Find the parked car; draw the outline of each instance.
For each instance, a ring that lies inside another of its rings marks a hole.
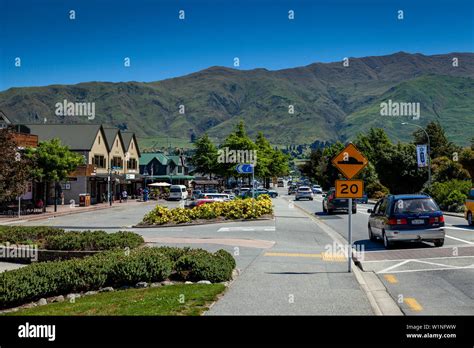
[[[195,207],[196,205],[196,207],[200,206],[204,204],[218,202],[230,201],[231,199],[230,195],[229,194],[219,193],[211,193],[205,192],[207,193],[203,193],[196,201]]]
[[[301,186],[297,189],[296,193],[295,198],[296,201],[303,199],[306,199],[313,200],[313,193],[310,187],[308,186]]]
[[[473,226],[474,224],[473,216],[474,214],[474,189],[473,187],[470,191],[465,203],[465,217],[468,223],[468,225]]]
[[[199,197],[202,193],[202,191],[200,190],[194,190],[192,194],[192,199],[196,199],[199,198]]]
[[[368,195],[364,193],[362,198],[358,198],[356,199],[357,203],[364,204],[368,204]]]
[[[260,195],[265,194],[269,195],[272,198],[274,198],[278,196],[278,194],[276,191],[272,190],[264,189],[265,188],[261,188],[256,190],[255,191],[255,198],[256,198]],[[252,196],[252,190],[247,190],[243,196],[245,198],[253,197]]]
[[[348,212],[348,206],[349,202],[348,199],[342,198],[335,198],[335,188],[330,188],[327,194],[323,195],[323,202],[322,204],[323,208],[323,212],[328,213],[326,214],[331,214],[336,211],[341,211]],[[352,202],[352,212],[353,214],[357,213],[357,203],[355,199]]]
[[[284,187],[284,181],[282,179],[278,179],[277,183],[277,187]]]
[[[226,189],[221,193],[228,194],[230,198],[231,199],[235,199],[235,195],[233,191],[231,190],[233,189]]]
[[[319,185],[314,185],[313,184],[312,189],[313,194],[322,194],[323,192],[322,187]]]
[[[400,241],[409,242],[417,242],[424,241],[433,242],[436,247],[440,247],[444,244],[445,236],[444,225],[445,225],[443,213],[435,202],[430,196],[422,194],[407,194],[403,195],[390,195],[383,198],[378,201],[373,209],[367,210],[370,214],[368,225],[369,240],[374,241],[378,238],[382,239],[386,249],[390,248],[394,242]]]
[[[184,200],[188,198],[188,193],[185,185],[171,185],[170,187],[169,196],[168,200]]]

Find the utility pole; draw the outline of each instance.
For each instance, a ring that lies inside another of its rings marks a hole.
[[[109,205],[112,206],[112,202],[111,185],[111,181],[112,161],[111,159],[109,164],[108,179],[108,193]]]

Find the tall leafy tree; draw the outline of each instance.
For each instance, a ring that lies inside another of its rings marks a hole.
[[[245,129],[245,125],[243,121],[240,121],[233,132],[229,134],[225,140],[221,145],[220,148],[223,151],[226,147],[230,150],[243,151],[252,151],[257,150],[257,146],[247,134]],[[228,177],[234,176],[235,177],[241,176],[236,173],[235,168],[237,163],[218,163],[219,171],[223,176]],[[242,177],[249,177],[246,175]]]
[[[440,123],[432,121],[433,122],[428,123],[425,128],[426,132],[429,136],[430,146],[430,157],[435,158],[445,156],[451,158],[454,152],[460,152],[461,148],[457,146],[453,143],[448,140],[444,130]],[[427,144],[426,134],[421,129],[417,129],[413,134],[415,144]]]
[[[56,138],[49,141],[40,142],[38,148],[28,148],[25,154],[34,164],[31,173],[36,180],[44,184],[44,193],[45,207],[47,200],[47,186],[52,183],[55,184],[66,179],[68,175],[76,169],[79,165],[84,164],[84,160],[82,156],[69,150],[67,146],[62,145],[59,139]]]
[[[31,167],[31,162],[17,147],[10,129],[0,130],[0,202],[9,201],[15,199],[20,196],[25,192],[30,177]]]
[[[205,132],[194,144],[195,150],[194,154],[191,159],[191,164],[194,165],[197,171],[209,175],[209,179],[212,179],[212,174],[215,174],[217,170],[217,161],[218,155],[217,148],[212,142]]]

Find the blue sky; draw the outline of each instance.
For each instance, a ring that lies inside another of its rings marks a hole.
[[[339,61],[344,57],[356,57],[388,54],[400,51],[428,54],[474,51],[474,1],[468,0],[286,0],[105,0],[0,0],[0,91],[13,87],[76,83],[90,81],[154,81],[187,74],[216,65],[232,67],[234,57],[240,57],[241,69],[266,68],[272,70],[306,65],[315,62]],[[122,63],[125,57],[131,57],[131,67],[125,68]],[[404,10],[405,19],[401,21],[396,18],[398,9]],[[178,12],[185,9],[186,20],[178,20]],[[76,20],[69,20],[69,10],[76,10]],[[288,10],[295,10],[295,20],[288,20]],[[16,56],[21,58],[21,69],[14,66]]]

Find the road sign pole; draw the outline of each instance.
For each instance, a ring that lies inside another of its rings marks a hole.
[[[254,171],[254,166],[252,163],[252,209],[255,214],[255,206],[254,208],[255,202],[255,188]]]
[[[348,272],[351,273],[352,252],[352,197],[347,200],[349,201],[348,212],[348,247],[349,245],[348,252]]]

